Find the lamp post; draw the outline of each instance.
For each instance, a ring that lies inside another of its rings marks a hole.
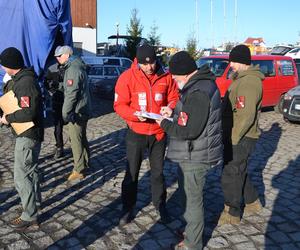
[[[116,23],[117,32],[116,37],[117,35],[116,40],[116,46],[118,50],[118,44],[119,30],[119,22]]]

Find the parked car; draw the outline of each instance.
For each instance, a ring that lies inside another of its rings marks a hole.
[[[294,122],[297,121],[299,122],[300,120],[300,86],[298,86],[290,90],[284,95],[283,108],[283,115],[284,119],[290,121]]]
[[[88,77],[89,83],[97,82],[97,81],[105,79],[113,79],[118,78],[120,74],[124,72],[127,68],[122,67],[113,65],[99,65],[95,66],[89,67],[87,73],[88,73]]]
[[[83,56],[82,58],[84,62],[88,65],[93,67],[94,66],[109,65],[113,65],[122,67],[126,68],[130,68],[132,62],[129,58],[123,57],[118,57],[100,56]]]
[[[262,73],[264,73],[265,77],[263,81],[263,95],[262,106],[264,107],[275,106],[278,111],[282,113],[282,106],[284,98],[284,94],[288,91],[294,87],[298,85],[298,76],[296,68],[295,63],[291,57],[272,55],[255,55],[251,57],[252,61],[252,64],[256,65],[258,64]],[[208,64],[212,71],[216,76],[216,82],[223,98],[227,90],[231,83],[229,76],[232,70],[229,63],[229,55],[217,55],[215,56],[202,57],[197,61],[197,65],[200,66],[204,64]]]
[[[106,99],[114,99],[114,91],[116,83],[118,78],[116,77],[117,78],[105,79],[101,79],[97,81],[90,84],[90,92],[96,96],[102,97]]]

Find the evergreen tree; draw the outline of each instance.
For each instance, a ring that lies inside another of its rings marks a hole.
[[[127,32],[129,36],[132,36],[126,42],[127,50],[129,54],[129,57],[133,60],[136,54],[136,49],[141,40],[141,38],[143,27],[140,22],[140,20],[137,15],[138,15],[138,11],[135,7],[131,12],[130,24],[129,28],[127,25]]]
[[[197,48],[197,43],[196,39],[192,36],[190,36],[187,41],[187,47],[186,49],[187,51],[195,60],[199,58]]]
[[[160,35],[157,34],[158,27],[154,21],[153,24],[150,28],[150,33],[148,35],[148,40],[150,45],[155,46],[159,46],[160,44]]]

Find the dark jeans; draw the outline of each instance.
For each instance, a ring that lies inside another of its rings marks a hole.
[[[56,147],[61,148],[62,148],[64,144],[63,141],[63,124],[64,124],[62,116],[62,109],[53,109],[52,113],[54,126],[54,135],[56,142]]]
[[[151,171],[151,181],[152,201],[157,210],[161,205],[165,205],[166,195],[166,191],[164,183],[163,169],[163,165],[166,145],[166,140],[157,141],[155,135],[146,135],[138,134],[129,129],[128,129],[126,137],[126,148],[127,162],[126,173],[124,179],[122,183],[122,197],[123,209],[128,210],[133,208],[136,203],[137,198],[137,194],[138,178],[140,167],[144,157],[144,153],[146,149],[148,149],[149,159]]]
[[[247,171],[247,162],[250,155],[253,151],[257,140],[252,138],[245,137],[236,145],[232,145],[229,143],[224,143],[224,164],[221,181],[223,191],[224,195],[224,203],[230,207],[229,213],[234,216],[240,216],[240,212],[241,201],[243,197],[246,204],[254,202],[258,198],[258,194],[249,177]]]
[[[178,181],[181,205],[184,212],[183,216],[186,222],[185,233],[185,237],[184,241],[187,246],[191,249],[195,250],[202,249],[202,236],[204,228],[204,219],[203,196],[203,189],[205,182],[207,173],[211,166],[204,164],[180,163],[178,170]]]

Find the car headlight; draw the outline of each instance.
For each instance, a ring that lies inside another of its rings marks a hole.
[[[293,97],[289,94],[287,92],[284,96],[284,100],[291,100],[292,98]]]

